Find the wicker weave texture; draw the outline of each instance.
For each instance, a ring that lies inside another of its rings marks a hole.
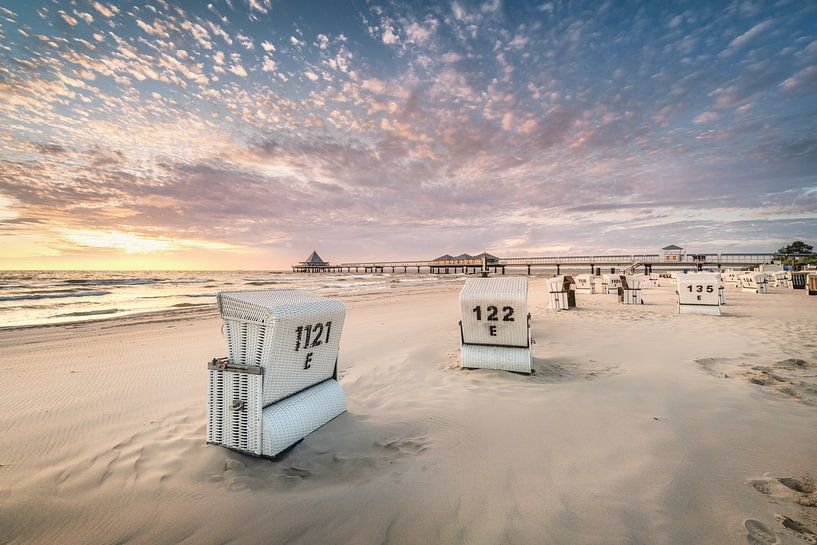
[[[591,274],[582,274],[575,276],[576,286],[576,292],[584,293],[595,294],[595,276]]]
[[[565,292],[549,292],[548,295],[548,299],[549,309],[554,310],[566,310],[569,308],[568,299],[568,294]]]
[[[464,343],[489,344],[487,345],[524,347],[528,346],[527,300],[528,280],[523,277],[507,277],[505,278],[476,278],[467,280],[460,294],[460,302],[462,321],[462,333]]]
[[[209,370],[208,422],[207,429],[208,442],[260,455],[261,443],[261,408],[262,376],[231,371]]]
[[[346,410],[346,400],[340,385],[336,380],[328,379],[292,396],[264,408],[261,418],[263,431],[261,455],[273,457],[342,413]]]
[[[345,317],[345,307],[342,301],[316,296],[297,289],[223,292],[218,295],[219,308],[224,322],[229,359],[234,363],[264,367],[263,406],[268,405],[327,379],[333,376]]]
[[[679,314],[697,314],[720,315],[720,310],[722,286],[720,273],[678,273],[677,278],[678,283],[677,287]]]
[[[478,368],[502,370],[530,374],[532,367],[532,357],[530,348],[512,348],[466,344],[462,346],[461,355],[461,368]]]

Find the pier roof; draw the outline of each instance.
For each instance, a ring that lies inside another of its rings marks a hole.
[[[327,265],[328,263],[322,260],[322,259],[314,249],[311,254],[303,263],[306,265]]]

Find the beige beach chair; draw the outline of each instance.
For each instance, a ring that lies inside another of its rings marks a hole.
[[[680,314],[690,314],[721,315],[721,282],[720,275],[715,273],[679,273],[677,289],[678,301],[678,309]]]

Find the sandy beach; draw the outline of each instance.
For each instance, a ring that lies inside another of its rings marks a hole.
[[[578,295],[578,309],[559,312],[547,310],[543,277],[531,280],[529,306],[533,319],[535,374],[459,369],[458,294],[462,284],[399,286],[385,293],[349,296],[338,370],[350,409],[296,446],[277,463],[205,444],[207,360],[226,353],[219,319],[213,310],[0,331],[0,542],[18,544],[227,544],[377,544],[381,543],[558,544],[817,544],[817,299],[799,291],[772,288],[767,296],[729,290],[723,317],[677,315],[673,286],[645,290],[643,306],[619,306],[614,295]]]

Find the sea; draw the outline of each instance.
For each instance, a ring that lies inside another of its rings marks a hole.
[[[0,271],[0,328],[57,324],[120,317],[129,315],[180,310],[215,308],[215,297],[218,292],[231,290],[296,288],[327,296],[384,292],[405,284],[414,285],[461,281],[460,275],[441,276],[417,274],[298,274],[270,271]]]

